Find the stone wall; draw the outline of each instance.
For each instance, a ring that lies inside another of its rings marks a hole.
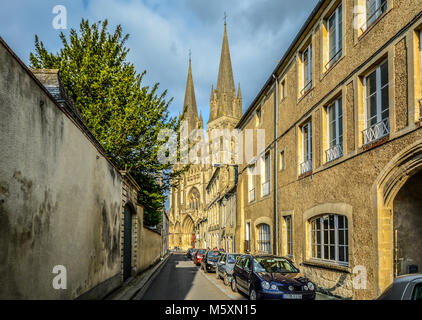
[[[161,236],[160,232],[151,229],[143,226],[141,233],[141,249],[139,254],[138,265],[139,271],[144,271],[160,259],[161,255]]]

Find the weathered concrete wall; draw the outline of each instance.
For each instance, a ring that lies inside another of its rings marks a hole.
[[[162,240],[160,233],[152,230],[146,227],[142,227],[140,233],[141,231],[141,246],[140,244],[141,249],[138,254],[138,270],[141,271],[145,270],[158,260],[161,256],[161,252]]]
[[[0,299],[74,299],[107,280],[109,288],[114,287],[120,283],[120,221],[122,177],[119,173],[86,136],[54,102],[0,42],[0,143],[2,150],[0,161]],[[52,271],[55,265],[64,265],[67,270],[67,290],[55,290],[51,284],[55,275]]]

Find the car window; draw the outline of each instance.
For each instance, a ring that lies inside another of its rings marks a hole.
[[[239,256],[232,255],[228,255],[227,258],[227,262],[228,264],[232,264],[236,263],[237,259],[238,261]]]
[[[246,258],[245,264],[243,269],[246,269],[244,270],[249,269],[250,271],[250,259],[248,258]]]
[[[258,257],[254,259],[254,268],[255,272],[259,272],[280,273],[299,273],[298,269],[291,263],[286,259],[282,258],[268,257]]]
[[[422,283],[419,283],[415,285],[414,291],[413,293],[412,300],[422,300]]]
[[[238,260],[236,265],[241,268],[243,268],[243,267],[245,263],[246,258],[244,257],[243,257]]]
[[[393,286],[393,284],[392,284],[376,299],[379,300],[388,300],[389,297],[391,292],[392,292]]]

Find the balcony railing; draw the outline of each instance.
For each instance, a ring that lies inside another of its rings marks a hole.
[[[390,133],[389,122],[389,118],[387,118],[366,129],[363,132],[364,145],[366,145],[383,137],[389,134]]]
[[[300,95],[302,96],[306,94],[312,87],[312,78],[308,83],[304,85],[303,89],[300,91]]]
[[[304,162],[300,165],[300,173],[303,174],[304,174],[311,171],[312,169],[312,160],[308,160]]]
[[[329,162],[339,158],[343,155],[343,146],[340,144],[338,144],[327,150],[326,149],[326,154],[327,162]]]
[[[269,194],[270,192],[270,182],[268,181],[262,184],[262,194],[265,196]]]
[[[253,189],[249,191],[249,202],[251,202],[255,200],[255,189]]]

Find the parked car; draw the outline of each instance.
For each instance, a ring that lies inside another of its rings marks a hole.
[[[206,251],[205,249],[200,249],[196,250],[193,256],[193,262],[198,266],[202,265],[201,264],[202,259]]]
[[[219,260],[217,263],[216,273],[216,277],[219,279],[223,279],[225,285],[228,286],[230,285],[233,273],[234,266],[237,260],[241,255],[240,254],[230,253],[222,253],[220,256]]]
[[[301,275],[299,269],[295,267],[289,259],[270,255],[244,255],[239,258],[234,266],[231,287],[234,292],[239,290],[248,295],[251,300],[264,299],[290,299],[315,300],[315,287],[313,283]]]
[[[198,249],[193,248],[189,248],[191,249],[188,249],[186,256],[188,259],[192,259],[192,254]]]
[[[380,296],[377,300],[422,300],[422,274],[411,274],[397,277],[394,281]]]
[[[206,272],[214,272],[216,271],[217,263],[221,254],[221,252],[216,250],[208,250],[205,254],[201,262],[201,269],[205,270],[203,271]]]

